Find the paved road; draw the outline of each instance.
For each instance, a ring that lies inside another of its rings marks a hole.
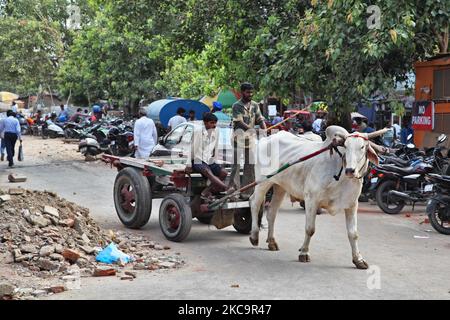
[[[446,269],[450,264],[450,237],[436,233],[430,225],[418,223],[424,218],[420,208],[409,219],[403,214],[391,216],[380,213],[376,206],[361,204],[359,215],[360,247],[363,255],[372,266],[377,266],[370,271],[380,275],[379,289],[369,288],[368,283],[377,288],[377,278],[365,271],[355,269],[351,261],[351,252],[346,233],[344,215],[322,215],[317,217],[317,230],[311,245],[312,262],[308,264],[297,263],[298,250],[303,239],[304,212],[286,200],[277,219],[275,236],[282,251],[274,252],[266,250],[265,239],[268,230],[262,230],[259,249],[251,247],[247,236],[237,234],[232,227],[220,230],[195,222],[188,240],[182,243],[172,243],[165,240],[159,228],[157,217],[159,201],[154,201],[154,212],[149,223],[140,232],[150,235],[153,240],[170,245],[174,252],[180,252],[188,263],[180,270],[149,273],[142,272],[134,282],[121,281],[117,278],[83,278],[81,290],[71,291],[50,297],[53,299],[374,299],[450,299],[450,278]],[[13,170],[28,176],[28,181],[20,186],[31,189],[55,191],[61,196],[91,209],[91,214],[104,228],[123,229],[115,213],[112,197],[112,193],[115,171],[101,163],[70,162],[35,166],[28,164]],[[8,186],[5,176],[11,171],[3,169],[5,164],[0,162],[0,187]],[[424,236],[430,238],[418,239],[413,236]]]

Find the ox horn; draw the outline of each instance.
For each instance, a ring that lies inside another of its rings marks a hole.
[[[370,139],[380,136],[384,134],[390,129],[387,128],[383,128],[385,129],[380,130],[370,133],[368,133],[368,139]]]
[[[389,153],[389,149],[383,146],[378,145],[373,142],[369,141],[370,146],[378,153],[376,154],[385,154]]]

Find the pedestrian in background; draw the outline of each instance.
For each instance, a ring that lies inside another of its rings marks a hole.
[[[58,120],[61,122],[65,122],[69,119],[69,115],[67,110],[66,110],[64,105],[62,103],[60,106],[60,112],[58,116]]]
[[[412,140],[413,142],[414,131],[411,127],[409,121],[405,120],[403,120],[403,127],[400,132],[400,139],[402,144],[406,144],[411,142]],[[411,140],[407,140],[409,135],[413,135],[412,136]]]
[[[177,114],[169,120],[168,125],[168,130],[169,132],[182,123],[187,122],[186,118],[183,116],[186,111],[186,110],[180,107],[177,111]]]
[[[153,120],[148,118],[146,110],[142,107],[139,112],[140,118],[135,122],[134,133],[135,157],[139,159],[148,159],[152,150],[156,144],[158,140],[157,132],[155,124]]]
[[[189,113],[189,122],[197,121],[196,120],[195,112],[194,110],[190,110]]]
[[[318,110],[317,113],[317,118],[313,123],[313,130],[315,133],[319,133],[322,129],[322,124],[324,117],[324,111],[322,110]]]
[[[4,160],[5,155],[6,147],[4,136],[4,132],[3,128],[4,128],[3,122],[5,119],[6,118],[1,118],[0,121],[0,147],[1,161],[5,161]]]
[[[392,126],[394,129],[394,134],[395,134],[394,138],[396,141],[400,140],[401,130],[401,128],[399,124],[399,120],[397,118],[394,120],[394,124]]]
[[[274,125],[275,125],[283,121],[283,118],[282,118],[280,113],[277,113],[271,124]]]
[[[384,145],[388,147],[392,147],[395,139],[395,129],[393,128],[391,123],[390,120],[388,120],[386,126],[386,127],[388,130],[382,137],[382,141]]]
[[[12,103],[11,110],[15,113],[17,113],[18,109],[18,105],[17,105],[16,101],[13,101]]]
[[[0,125],[0,132],[4,132],[4,137],[7,156],[7,159],[9,163],[9,167],[13,167],[14,165],[15,145],[17,140],[21,140],[19,141],[22,142],[21,135],[21,130],[19,120],[15,117],[15,113],[11,110],[7,110],[7,118],[2,121]]]

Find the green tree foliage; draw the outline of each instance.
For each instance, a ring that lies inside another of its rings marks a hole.
[[[46,90],[56,87],[56,76],[65,52],[71,44],[72,36],[77,31],[69,29],[66,22],[69,15],[67,8],[69,1],[63,0],[40,0],[36,1],[22,0],[1,0],[0,5],[0,85],[2,90],[8,90],[23,94],[37,93],[40,87]],[[93,10],[87,1],[71,1],[75,4],[80,5],[80,17],[82,22],[88,20],[89,15]]]
[[[155,84],[164,68],[167,57],[177,48],[176,43],[170,40],[177,37],[177,33],[171,33],[180,23],[178,4],[174,4],[170,1],[157,1],[139,0],[131,2],[123,0],[119,1],[98,1],[99,10],[94,20],[82,30],[75,39],[70,51],[59,73],[60,90],[66,95],[72,93],[76,101],[90,102],[99,99],[111,99],[117,101],[121,105],[136,106],[141,98],[157,96]]]
[[[370,1],[319,1],[311,1],[311,6],[298,20],[298,26],[283,33],[276,45],[278,57],[276,62],[267,69],[261,81],[262,85],[269,90],[275,82],[282,84],[280,90],[286,92],[290,82],[294,79],[296,85],[330,102],[339,111],[347,111],[352,108],[354,103],[379,91],[387,92],[393,88],[395,81],[403,80],[408,72],[412,71],[412,64],[416,61],[435,54],[440,43],[435,30],[444,34],[446,29],[448,38],[448,2],[432,1],[377,1],[381,14],[379,28],[370,29],[367,23],[371,14],[367,12]],[[431,22],[432,11],[440,17],[438,21]]]
[[[411,70],[414,62],[448,50],[449,14],[449,0],[370,1],[366,0],[313,0],[309,1],[289,0],[189,0],[183,1],[157,0],[91,0],[81,2],[83,22],[81,30],[68,30],[65,25],[66,17],[63,9],[69,1],[61,0],[0,0],[0,13],[4,18],[0,26],[4,29],[0,39],[0,51],[6,62],[0,68],[9,72],[6,77],[8,83],[24,84],[23,89],[34,87],[39,83],[53,83],[56,72],[60,90],[66,95],[72,94],[78,101],[87,102],[102,98],[134,105],[143,97],[156,98],[168,95],[197,98],[205,94],[213,94],[223,87],[237,87],[243,80],[255,83],[259,95],[274,94],[284,98],[292,98],[299,88],[318,98],[325,99],[339,110],[348,111],[357,102],[379,91],[387,92]],[[28,53],[6,56],[14,50],[11,39],[24,39],[24,48],[46,48]],[[380,24],[378,28],[369,28],[367,21],[373,14],[366,9],[374,3],[380,8]],[[26,20],[28,29],[14,27]],[[33,74],[30,70],[42,70]]]

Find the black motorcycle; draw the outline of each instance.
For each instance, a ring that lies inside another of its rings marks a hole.
[[[433,172],[433,165],[420,161],[418,163],[411,167],[404,168],[393,165],[382,165],[377,167],[377,171],[382,175],[375,195],[378,206],[386,213],[391,214],[396,214],[402,211],[407,202],[411,202],[413,206],[418,202],[424,202],[428,200],[431,195],[432,189],[425,179],[425,174]]]
[[[450,235],[450,176],[444,176],[436,174],[429,174],[426,178],[429,182],[434,183],[435,194],[428,202],[427,206],[426,211],[429,217],[430,223],[436,231],[443,234]]]
[[[110,142],[110,151],[112,155],[119,156],[132,156],[134,153],[134,135],[132,131],[131,131],[129,127],[124,127],[118,126],[120,127],[114,127],[110,129],[108,135],[108,139]]]

